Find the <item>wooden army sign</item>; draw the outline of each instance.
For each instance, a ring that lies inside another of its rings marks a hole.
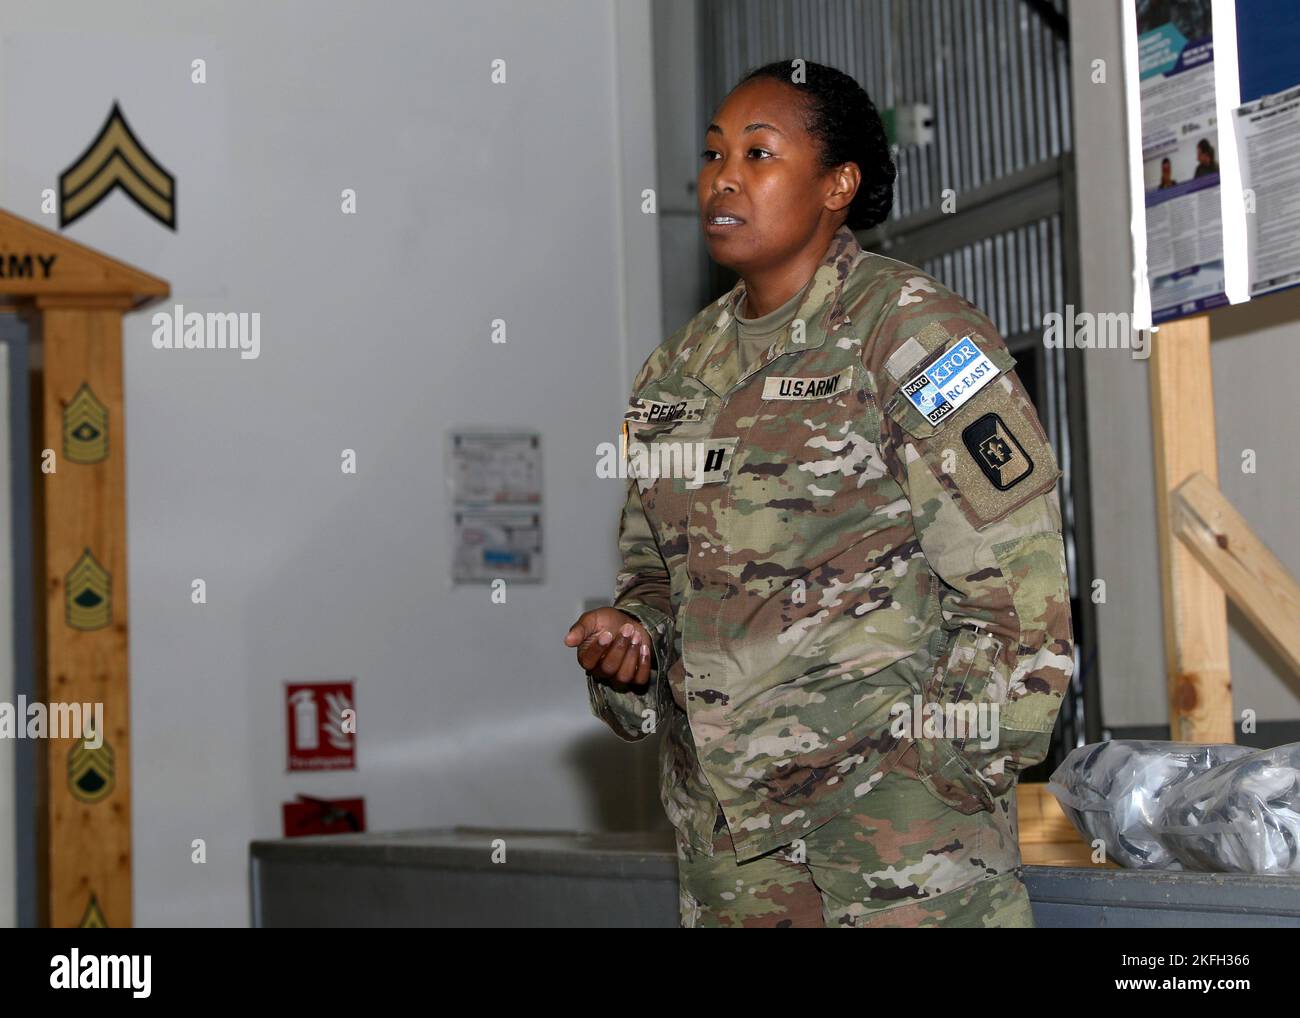
[[[34,499],[38,690],[44,703],[102,704],[103,731],[85,739],[45,738],[38,753],[39,917],[43,926],[128,926],[132,923],[129,692],[122,356],[122,315],[170,295],[167,282],[0,210],[0,303],[24,316],[41,348],[39,379],[33,386]]]

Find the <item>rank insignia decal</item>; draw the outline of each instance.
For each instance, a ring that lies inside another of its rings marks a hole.
[[[70,627],[81,630],[93,630],[102,628],[108,624],[111,618],[111,576],[97,561],[89,550],[85,549],[81,557],[65,577],[65,598],[66,620]]]
[[[137,206],[166,227],[176,230],[176,179],[152,157],[133,133],[118,105],[114,103],[109,115],[96,137],[79,158],[59,176],[60,227],[65,228],[89,212],[116,189],[121,189]]]
[[[107,924],[96,898],[93,893],[79,924],[79,928],[107,928]]]
[[[706,440],[695,444],[695,455],[688,471],[685,487],[689,489],[695,489],[705,485],[725,482],[728,478],[733,454],[739,439],[735,437]]]
[[[71,401],[65,406],[63,414],[63,444],[65,457],[72,462],[83,464],[92,464],[104,460],[108,453],[108,410],[97,398],[87,384],[82,383]]]
[[[89,747],[82,739],[74,744],[68,754],[68,780],[70,793],[81,802],[94,803],[104,799],[113,789],[115,772],[113,751],[106,740],[96,748]]]
[[[962,433],[963,442],[978,466],[992,484],[997,488],[1004,491],[1028,477],[1033,470],[1034,464],[1020,443],[1010,431],[997,413],[988,413],[977,419],[965,428]]]

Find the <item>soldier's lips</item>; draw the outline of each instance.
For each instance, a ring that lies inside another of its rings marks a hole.
[[[709,217],[704,220],[704,229],[706,234],[713,235],[723,235],[742,228],[746,225],[745,221],[734,217]]]

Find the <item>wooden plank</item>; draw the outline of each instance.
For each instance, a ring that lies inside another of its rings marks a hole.
[[[47,739],[44,745],[47,793],[42,850],[45,862],[43,914],[51,927],[70,927],[97,923],[121,928],[132,924],[127,599],[121,307],[42,307],[43,370],[41,428],[36,437],[36,463],[45,449],[55,450],[57,471],[39,475],[44,534],[41,566],[45,596],[42,640],[44,702],[103,704],[103,750],[71,738]]]
[[[1175,491],[1174,532],[1238,607],[1250,619],[1296,673],[1300,675],[1300,586],[1280,561],[1266,547],[1215,484],[1198,472],[1182,483]]]
[[[1152,353],[1149,363],[1155,461],[1158,538],[1162,577],[1164,635],[1171,738],[1180,742],[1230,743],[1235,741],[1231,692],[1225,595],[1187,547],[1174,538],[1171,504],[1172,490],[1197,471],[1218,485],[1209,320],[1205,315],[1165,324],[1152,336]]]

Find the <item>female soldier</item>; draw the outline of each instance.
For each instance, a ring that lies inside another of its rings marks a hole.
[[[881,120],[867,95],[847,74],[800,60],[754,70],[726,97],[707,130],[698,188],[701,219],[711,257],[740,275],[736,287],[656,348],[636,377],[624,426],[630,454],[684,449],[682,476],[639,476],[630,482],[618,537],[622,561],[613,606],[584,613],[565,637],[588,676],[591,709],[627,742],[667,726],[661,749],[661,800],[677,835],[683,926],[1031,926],[1032,918],[1020,871],[1013,793],[1018,772],[1043,758],[1074,659],[1054,457],[1002,339],[981,311],[915,267],[861,250],[852,231],[881,223],[891,206],[894,175]]]

